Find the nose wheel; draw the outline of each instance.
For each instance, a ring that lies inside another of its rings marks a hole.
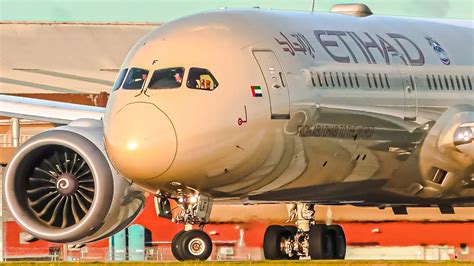
[[[189,260],[204,260],[208,259],[212,252],[212,242],[209,236],[204,232],[200,230],[192,230],[188,231],[182,231],[177,234],[173,239],[171,245],[172,252],[175,258],[180,261]]]

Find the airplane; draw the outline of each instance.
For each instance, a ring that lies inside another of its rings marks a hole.
[[[177,260],[207,260],[212,252],[212,240],[202,229],[209,222],[213,204],[288,204],[289,226],[271,225],[266,229],[263,242],[264,255],[267,260],[298,259],[306,256],[315,259],[345,259],[346,239],[342,226],[316,223],[314,205],[351,205],[363,207],[392,208],[395,214],[407,214],[407,207],[438,207],[442,213],[454,213],[454,206],[472,206],[474,202],[474,136],[473,46],[474,34],[471,20],[463,25],[453,25],[443,20],[377,16],[365,4],[335,5],[329,13],[296,12],[256,9],[210,11],[182,18],[165,24],[140,39],[124,59],[105,109],[4,95],[0,96],[0,115],[48,121],[63,125],[34,136],[20,147],[7,168],[4,185],[6,202],[18,224],[35,237],[56,243],[88,243],[108,237],[128,226],[140,212],[148,195],[154,195],[157,215],[185,226],[172,240],[172,251]]]

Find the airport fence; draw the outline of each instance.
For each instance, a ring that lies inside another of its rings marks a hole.
[[[12,147],[12,138],[11,134],[0,134],[0,147]],[[20,144],[25,142],[34,135],[20,135],[20,139],[19,140]]]
[[[46,248],[5,248],[5,259],[11,261],[82,261],[86,262],[95,261],[173,261],[175,260],[168,244],[158,246],[146,247],[143,251],[142,258],[135,256],[134,259],[126,253],[119,256],[115,256],[109,252],[109,247],[84,247],[77,249],[69,249],[65,255],[60,247]],[[353,260],[429,260],[433,261],[446,260],[451,260],[470,261],[474,260],[474,254],[470,252],[469,247],[463,247],[457,248],[450,246],[419,246],[397,247],[383,247],[379,246],[365,247],[349,246],[347,252],[346,259]],[[258,261],[264,259],[262,247],[241,247],[228,245],[216,245],[213,250],[210,260],[215,261]],[[310,258],[301,258],[304,260]]]

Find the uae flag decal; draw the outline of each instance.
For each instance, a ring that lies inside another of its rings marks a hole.
[[[253,97],[262,97],[263,95],[262,96],[262,91],[260,86],[251,86],[252,93]]]

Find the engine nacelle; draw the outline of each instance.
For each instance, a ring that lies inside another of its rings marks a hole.
[[[73,122],[68,125],[52,129],[34,136],[21,146],[7,168],[4,184],[4,188],[7,204],[19,225],[34,236],[40,239],[60,243],[83,243],[95,241],[109,236],[121,230],[131,223],[144,207],[146,192],[134,186],[114,169],[110,163],[106,154],[103,143],[103,126],[102,121],[82,119]]]
[[[448,198],[453,195],[468,198],[474,196],[472,176],[474,173],[474,155],[472,139],[472,127],[474,119],[474,105],[459,105],[451,107],[445,111],[432,127],[425,139],[420,150],[420,169],[422,174],[425,178],[425,185],[420,196],[433,197],[444,197]]]

